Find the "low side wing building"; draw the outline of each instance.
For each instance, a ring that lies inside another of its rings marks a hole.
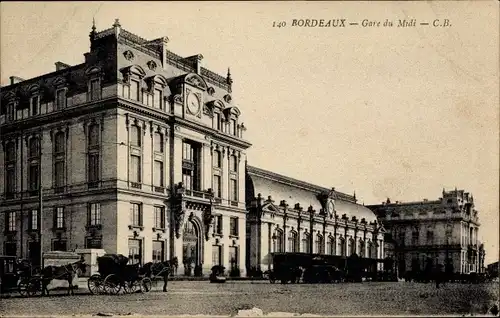
[[[247,223],[247,267],[251,270],[266,270],[271,268],[271,253],[278,252],[295,252],[334,255],[344,258],[356,254],[361,257],[379,260],[384,259],[384,229],[377,221],[375,214],[363,205],[358,204],[355,196],[322,187],[247,165],[246,185]]]

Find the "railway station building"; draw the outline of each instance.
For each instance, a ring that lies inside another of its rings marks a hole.
[[[264,271],[271,268],[272,253],[288,252],[327,255],[331,258],[337,256],[339,261],[356,254],[360,258],[373,261],[374,270],[383,270],[385,257],[384,244],[385,229],[377,220],[376,216],[370,209],[358,203],[355,195],[349,195],[336,190],[322,187],[258,168],[247,165],[246,183],[247,211],[247,269]]]
[[[1,140],[0,163],[0,225],[2,229],[0,240],[3,254],[27,258],[36,263],[42,251],[83,249],[103,249],[108,253],[119,253],[129,257],[133,263],[178,258],[180,275],[198,272],[208,275],[213,264],[237,268],[245,275],[245,240],[246,236],[245,171],[246,151],[251,145],[245,138],[243,116],[236,99],[232,97],[232,79],[230,73],[220,75],[204,67],[202,54],[182,57],[168,50],[168,37],[147,40],[128,31],[117,21],[109,28],[98,32],[94,25],[90,34],[90,51],[84,54],[84,63],[71,66],[57,61],[54,72],[26,80],[12,76],[10,85],[1,88],[0,131]]]

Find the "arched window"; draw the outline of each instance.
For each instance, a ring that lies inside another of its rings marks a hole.
[[[29,141],[28,147],[29,153],[28,153],[30,158],[38,157],[39,153],[39,139],[35,137],[32,137]]]
[[[364,257],[366,256],[365,253],[365,245],[364,241],[360,240],[358,244],[358,253],[360,257]]]
[[[316,248],[315,246],[316,251],[315,252],[319,254],[323,254],[324,253],[323,246],[323,236],[320,234],[319,233],[316,237]]]
[[[327,241],[326,250],[326,254],[330,255],[334,255],[335,241],[333,237],[331,236],[329,236]]]
[[[15,143],[13,142],[8,142],[6,146],[6,162],[12,162],[16,161],[16,150]]]
[[[348,250],[349,256],[354,254],[355,253],[355,249],[354,240],[353,238],[350,238],[348,242]]]
[[[130,144],[133,146],[140,147],[141,145],[141,141],[140,128],[136,125],[132,125],[130,128]]]
[[[229,161],[230,159],[229,165],[231,173],[232,172],[237,172],[238,170],[238,163],[236,155],[231,155]]]
[[[88,139],[89,148],[98,147],[99,143],[99,127],[97,124],[93,124],[89,126]]]
[[[374,258],[373,247],[373,242],[369,241],[368,246],[368,257],[370,258]]]
[[[64,154],[65,150],[65,133],[60,131],[55,134],[54,139],[55,143],[54,144],[54,154],[57,155]]]
[[[337,252],[339,255],[344,256],[346,255],[345,246],[345,239],[342,237],[341,236],[338,240],[338,245]]]
[[[288,251],[291,252],[299,252],[299,247],[298,236],[297,232],[293,231],[291,231],[289,236],[288,239]]]
[[[302,251],[300,252],[306,253],[310,253],[310,251],[309,246],[310,248],[309,241],[309,235],[308,233],[304,233],[302,240]]]
[[[433,231],[429,229],[427,232],[427,243],[428,245],[432,245],[434,242],[434,233]]]

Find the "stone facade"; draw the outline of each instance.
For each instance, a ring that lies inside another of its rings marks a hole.
[[[456,189],[451,191],[443,190],[441,198],[433,201],[425,200],[417,202],[402,203],[402,202],[391,203],[389,199],[384,204],[367,206],[376,213],[395,243],[395,252],[400,276],[405,272],[423,270],[428,261],[435,265],[442,265],[450,271],[457,273],[484,272],[484,249],[478,238],[479,224],[478,212],[474,208],[474,200],[472,194]]]
[[[5,229],[0,236],[3,253],[38,260],[40,251],[71,250],[79,248],[103,248],[106,252],[123,254],[138,262],[178,258],[180,267],[178,274],[193,274],[201,271],[207,276],[213,264],[222,264],[228,269],[239,269],[241,275],[245,275],[245,171],[246,151],[250,146],[243,136],[245,130],[240,111],[231,96],[233,78],[216,74],[201,66],[202,55],[183,58],[167,50],[167,37],[149,41],[125,31],[117,20],[111,28],[97,33],[94,27],[90,33],[91,51],[85,54],[85,63],[74,66],[56,62],[56,72],[27,80],[13,78],[11,85],[2,88],[0,118],[1,151],[0,158],[1,227]],[[40,202],[44,203],[43,212],[40,216]],[[43,245],[40,250],[40,232]],[[39,191],[42,184],[42,197]]]
[[[384,245],[384,229],[377,221],[375,214],[364,206],[357,203],[356,197],[331,189],[324,188],[251,166],[247,166],[246,199],[248,212],[247,221],[247,265],[248,269],[264,271],[271,268],[271,253],[278,252],[296,252],[331,255],[336,255],[344,258],[356,253],[359,257],[375,259],[380,261],[385,258]],[[378,269],[383,270],[383,263],[379,261]]]

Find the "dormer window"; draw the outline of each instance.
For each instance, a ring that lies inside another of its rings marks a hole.
[[[13,102],[9,102],[7,105],[7,121],[14,121],[16,116],[15,115],[15,103]]]
[[[217,112],[215,112],[214,115],[214,128],[220,131],[221,129],[221,114]]]
[[[92,101],[99,100],[101,97],[101,88],[100,79],[98,78],[93,78],[95,79],[91,79],[89,83],[89,100]]]
[[[153,107],[160,109],[162,109],[162,96],[163,94],[161,90],[159,89],[154,89],[154,96],[153,103]]]
[[[139,95],[140,91],[140,84],[138,80],[131,80],[130,83],[130,97],[128,98],[138,101],[140,101]]]
[[[31,116],[35,116],[39,114],[39,106],[40,99],[38,95],[34,96],[32,96],[30,100],[30,106]]]
[[[237,135],[236,122],[235,118],[234,120],[233,118],[230,122],[230,134],[234,135],[235,136]]]
[[[66,107],[66,103],[67,99],[66,94],[66,90],[65,88],[61,88],[56,91],[55,110],[60,110]]]

